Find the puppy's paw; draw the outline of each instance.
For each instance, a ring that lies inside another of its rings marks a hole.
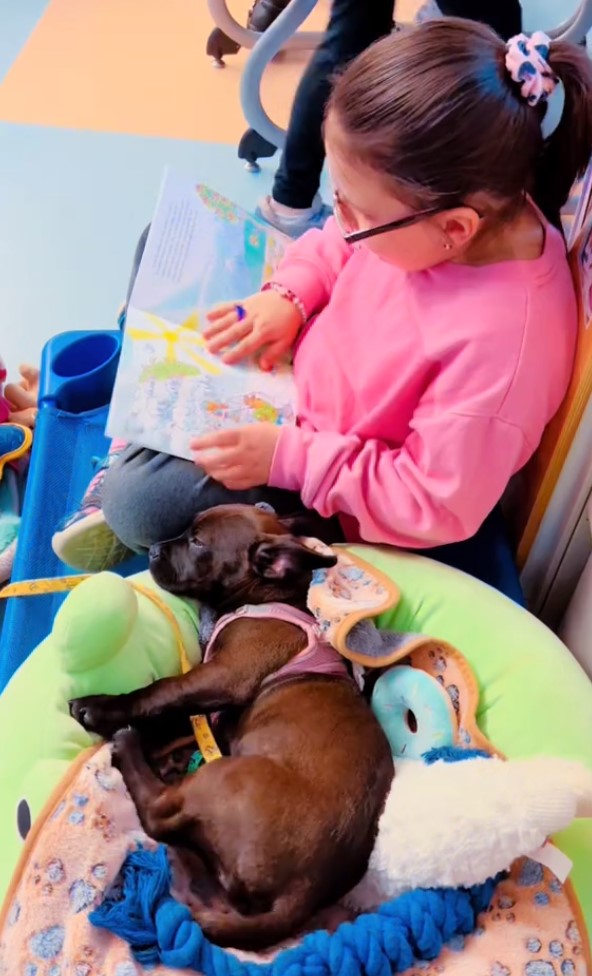
[[[112,738],[111,749],[111,756],[112,764],[115,768],[120,769],[124,756],[129,754],[133,750],[137,748],[141,748],[141,738],[138,730],[128,725],[127,727],[118,729],[114,734]]]
[[[119,696],[97,695],[70,700],[69,705],[69,710],[72,717],[87,731],[101,736],[108,739],[112,737],[116,731],[126,725],[127,719],[118,703]]]

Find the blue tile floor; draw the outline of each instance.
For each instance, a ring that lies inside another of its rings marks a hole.
[[[0,352],[13,371],[21,360],[38,361],[44,342],[54,333],[72,329],[113,328],[118,305],[125,293],[129,269],[137,237],[151,217],[164,167],[170,164],[252,210],[259,196],[270,188],[274,165],[271,160],[259,175],[246,173],[232,146],[0,123]]]

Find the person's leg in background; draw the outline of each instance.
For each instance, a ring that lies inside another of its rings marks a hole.
[[[522,31],[522,10],[519,0],[436,0],[438,6],[442,15],[469,19],[487,24],[491,27],[506,41]]]
[[[314,53],[297,89],[280,166],[275,177],[272,195],[260,203],[260,214],[270,223],[291,236],[297,236],[312,226],[321,226],[329,213],[323,206],[318,193],[325,156],[321,130],[333,75],[378,39],[390,33],[393,23],[393,0],[333,0],[329,23],[323,41]]]

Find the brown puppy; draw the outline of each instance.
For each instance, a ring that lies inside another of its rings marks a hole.
[[[88,729],[114,738],[114,755],[147,834],[176,848],[176,855],[194,875],[190,907],[208,937],[217,943],[242,948],[264,948],[295,934],[318,910],[338,900],[363,877],[373,847],[378,821],[394,773],[390,750],[383,731],[347,673],[342,675],[302,673],[261,685],[307,647],[307,634],[296,624],[273,618],[254,619],[238,615],[215,639],[211,658],[184,676],[161,680],[129,695],[82,698],[71,703],[72,714]],[[150,555],[151,574],[165,590],[197,598],[225,615],[244,606],[278,602],[305,610],[312,571],[335,564],[335,558],[308,550],[275,516],[247,506],[225,506],[201,514],[185,536],[153,548]],[[196,773],[166,787],[148,764],[143,743],[152,725],[177,725],[179,716],[223,711],[214,732],[225,757],[201,767]]]

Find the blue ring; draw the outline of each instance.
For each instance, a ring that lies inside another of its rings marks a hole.
[[[239,322],[243,320],[246,316],[247,312],[243,305],[239,304],[235,304],[235,309],[237,316]]]

